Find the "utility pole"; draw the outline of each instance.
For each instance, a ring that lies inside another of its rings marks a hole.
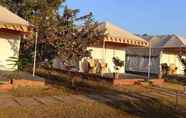
[[[37,55],[37,50],[38,36],[38,31],[36,26],[33,26],[36,28],[34,28],[35,36],[35,42],[34,53],[34,57],[33,70],[33,74],[32,72],[33,77],[35,77],[36,69]],[[35,25],[36,25],[37,21],[36,23],[37,18],[36,20],[37,12],[36,11],[38,10],[34,9],[33,13],[35,17],[34,20]]]
[[[36,70],[36,66],[37,54],[37,50],[38,36],[38,32],[36,30],[35,35],[35,47],[34,54],[34,58],[33,71],[33,77],[35,77]]]
[[[151,67],[151,53],[152,55],[151,50],[152,52],[151,43],[151,39],[149,42],[149,57],[148,70],[148,76],[147,81],[150,80]]]

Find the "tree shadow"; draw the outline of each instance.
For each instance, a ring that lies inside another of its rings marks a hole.
[[[64,74],[59,73],[54,71],[50,73],[46,71],[47,72],[38,72],[38,75],[46,78],[46,83],[53,86],[63,86],[71,90],[76,94],[79,94],[87,97],[100,103],[105,104],[109,106],[124,112],[126,112],[135,116],[142,118],[184,118],[186,117],[186,113],[184,109],[180,105],[180,110],[176,110],[175,107],[174,103],[166,103],[162,100],[154,97],[147,94],[143,94],[136,92],[127,91],[119,90],[113,87],[112,86],[111,84],[103,82],[92,82],[89,80],[84,80],[82,79],[76,80],[75,84],[73,85],[70,77]]]

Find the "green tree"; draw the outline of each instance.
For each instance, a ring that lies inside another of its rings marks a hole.
[[[50,43],[49,42],[50,39],[55,39],[56,37],[56,35],[55,35],[58,31],[58,26],[57,28],[58,22],[58,10],[64,1],[65,0],[0,0],[0,4],[8,8],[13,12],[27,20],[36,27],[38,34],[38,54],[39,60],[37,61],[42,61],[45,57],[46,54],[48,54],[48,51],[51,52],[50,48],[48,49]],[[22,44],[21,46],[23,50],[21,50],[20,55],[21,56],[31,57],[30,55],[33,50],[32,51],[33,47],[34,40],[25,39],[20,43]]]
[[[104,28],[103,30],[99,30],[100,23],[95,21],[93,18],[93,14],[91,12],[83,16],[79,17],[78,16],[79,10],[77,9],[70,9],[66,6],[65,5],[63,15],[59,17],[60,25],[59,27],[62,28],[58,35],[59,35],[60,39],[55,41],[55,45],[59,56],[65,60],[66,60],[72,64],[78,63],[80,59],[86,56],[90,56],[90,52],[91,51],[87,50],[87,46],[89,46],[93,44],[95,42],[100,39],[103,39],[104,33]]]
[[[38,34],[38,52],[37,56],[39,57],[39,62],[44,60],[46,58],[53,58],[56,54],[68,62],[78,61],[89,53],[85,48],[90,45],[103,36],[104,32],[98,30],[99,24],[98,22],[94,21],[92,13],[90,13],[80,17],[78,17],[79,9],[71,9],[66,6],[63,6],[64,0],[0,0],[0,4],[4,5],[15,13],[24,18],[34,25],[36,27]],[[29,40],[23,39],[21,47],[23,48],[20,55],[24,57],[30,58],[30,55],[33,50],[33,44],[34,40]],[[59,8],[63,9],[62,16],[59,12]]]

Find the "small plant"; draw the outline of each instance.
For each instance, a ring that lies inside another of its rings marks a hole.
[[[186,76],[186,59],[184,58],[180,55],[177,57],[179,58],[181,62],[184,67],[184,73]]]
[[[9,64],[7,65],[12,66],[9,68],[13,70],[11,73],[10,71],[8,75],[7,75],[9,79],[11,84],[13,84],[13,79],[17,79],[19,76],[19,72],[22,71],[25,65],[31,63],[31,61],[25,58],[11,57],[10,57],[6,60]]]
[[[163,76],[167,76],[169,71],[170,71],[170,67],[166,64],[168,63],[162,63],[161,66],[162,70],[162,74]]]
[[[115,70],[119,70],[120,68],[124,66],[124,61],[121,60],[117,57],[113,57],[113,62],[115,66],[115,68],[114,66]]]
[[[24,66],[32,62],[30,61],[32,60],[30,60],[26,58],[10,57],[7,59],[7,62],[9,62],[8,66],[9,65],[12,67],[10,68],[16,71],[20,71],[23,70]]]
[[[124,61],[121,60],[117,57],[113,57],[113,60],[112,58],[114,65],[114,69],[116,70],[117,74],[118,72],[120,69],[120,68],[124,66]],[[114,75],[115,76],[115,72]],[[115,78],[116,78],[117,77],[115,77]]]

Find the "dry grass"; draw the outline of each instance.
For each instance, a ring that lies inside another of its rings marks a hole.
[[[68,105],[64,104],[60,105],[50,106],[42,106],[26,108],[21,107],[2,109],[0,109],[0,117],[3,118],[117,118],[137,118],[139,117],[121,111],[108,106],[100,103],[92,103],[94,104],[88,103],[76,103],[78,104]]]
[[[29,96],[37,96],[60,95],[64,95],[67,93],[71,94],[75,93],[79,93],[80,95],[85,96],[92,94],[96,94],[100,96],[109,95],[116,96],[114,97],[119,98],[118,94],[130,97],[132,99],[134,98],[135,100],[131,100],[123,98],[122,101],[116,101],[112,104],[103,102],[95,99],[93,103],[89,101],[85,102],[76,102],[72,104],[68,104],[64,103],[59,105],[45,106],[39,105],[41,106],[29,107],[20,107],[0,109],[0,117],[3,118],[35,118],[33,117],[40,118],[167,118],[185,118],[185,115],[175,109],[175,98],[159,94],[154,91],[149,90],[140,86],[135,86],[115,87],[108,85],[110,84],[102,83],[96,84],[96,82],[90,81],[80,81],[75,83],[75,88],[71,87],[71,92],[64,90],[68,86],[64,86],[61,88],[56,88],[43,90],[38,88],[19,88],[12,91],[13,95],[18,97]],[[178,106],[181,108],[186,105],[184,100],[179,102],[183,105]]]
[[[86,96],[90,94],[95,94],[101,96],[109,95],[114,96],[116,97],[114,98],[121,98],[121,95],[128,97],[126,98],[121,99],[123,100],[117,101],[113,104],[106,104],[109,106],[125,113],[132,114],[141,118],[164,118],[168,117],[169,118],[185,118],[186,116],[186,99],[184,98],[179,98],[177,107],[175,107],[176,105],[176,97],[174,96],[168,96],[159,92],[159,91],[146,88],[139,86],[132,86],[118,87],[112,86],[109,84],[105,82],[99,81],[101,82],[82,80],[77,80],[73,88],[70,83],[71,79],[68,75],[66,79],[64,79],[64,74],[60,73],[54,72],[56,74],[51,74],[49,79],[52,80],[59,80],[58,83],[62,83],[61,85],[71,89],[75,92],[76,92],[84,96]],[[176,84],[168,84],[166,83],[164,87],[165,87],[165,89],[176,91],[181,89],[180,85]],[[47,78],[47,77],[44,72],[41,75]],[[67,82],[69,84],[64,84]],[[62,77],[60,76],[63,75]]]
[[[184,86],[182,84],[178,84],[169,82],[165,82],[162,86],[163,88],[168,89],[175,91],[184,91]]]
[[[44,106],[38,106],[26,108],[22,107],[10,108],[6,109],[0,108],[0,117],[5,118],[35,118],[33,117],[40,118],[99,118],[186,118],[185,106],[186,108],[186,100],[183,98],[179,98],[179,103],[176,109],[175,104],[175,96],[169,96],[159,93],[155,90],[148,89],[141,86],[124,86],[120,87],[116,86],[112,86],[108,83],[104,82],[99,82],[84,80],[77,80],[73,86],[72,86],[70,77],[59,73],[55,73],[54,75],[47,76],[49,75],[43,76],[50,79],[50,81],[55,81],[51,87],[43,89],[37,88],[18,88],[11,91],[12,95],[17,97],[40,96],[48,96],[59,95],[78,94],[87,97],[96,102],[92,103],[90,101],[80,102],[76,102],[72,104],[68,104],[64,103],[60,105]],[[104,97],[108,95],[115,97],[111,99],[115,102],[107,103],[90,97],[88,96],[92,94]],[[170,89],[177,90],[179,85],[174,85],[166,83],[164,87]],[[121,100],[117,100],[118,97]]]
[[[67,95],[72,93],[71,92],[70,90],[63,87],[49,87],[41,88],[37,87],[33,88],[29,87],[17,87],[19,88],[15,88],[10,91],[10,94],[15,97],[31,97],[35,96],[39,97],[50,96]]]

